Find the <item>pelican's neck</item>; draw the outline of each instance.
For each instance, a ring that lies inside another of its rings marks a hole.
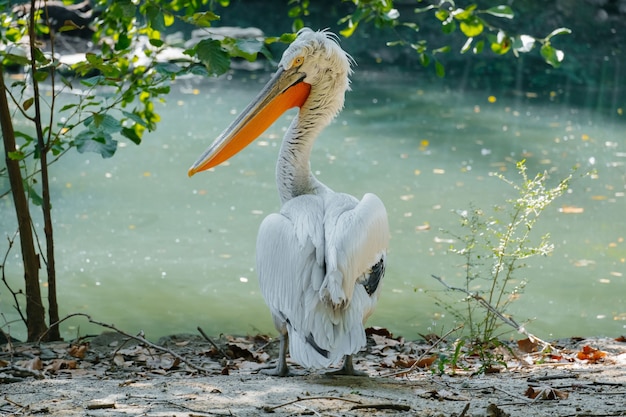
[[[289,127],[283,139],[277,163],[276,177],[279,195],[282,204],[295,197],[305,194],[317,194],[327,187],[315,178],[310,167],[310,158],[313,145],[319,133],[328,123],[324,118],[318,118],[316,114],[302,107]]]

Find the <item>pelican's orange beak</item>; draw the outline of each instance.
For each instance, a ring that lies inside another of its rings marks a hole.
[[[209,147],[187,172],[190,177],[196,173],[216,166],[232,157],[261,135],[271,124],[287,110],[294,107],[301,107],[308,97],[311,86],[303,81],[306,74],[298,72],[296,68],[285,70],[281,68],[277,71],[259,94],[234,121]]]

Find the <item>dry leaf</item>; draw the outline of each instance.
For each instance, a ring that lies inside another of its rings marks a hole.
[[[527,397],[536,400],[562,400],[567,399],[569,394],[566,391],[558,390],[548,386],[543,386],[541,387],[530,387],[526,390],[525,395]]]
[[[388,329],[381,327],[376,326],[372,326],[365,329],[365,332],[367,336],[376,335],[383,336],[387,338],[393,339],[393,335],[392,334]]]
[[[436,355],[431,355],[431,356],[423,358],[418,361],[416,366],[420,368],[430,368],[431,365],[437,360],[438,356]]]
[[[518,348],[525,353],[529,353],[536,352],[537,350],[538,344],[536,341],[532,341],[528,338],[520,340],[517,341]]]
[[[68,352],[70,356],[82,359],[86,357],[85,356],[87,352],[89,347],[89,343],[83,343],[85,344],[77,345],[73,345],[69,348]]]
[[[582,360],[586,360],[590,363],[596,363],[605,358],[607,353],[594,348],[593,348],[588,345],[584,345],[582,350],[577,353],[577,359]]]
[[[121,367],[124,367],[131,364],[130,360],[128,363],[125,359],[124,356],[120,354],[116,354],[113,359],[114,364]]]
[[[73,360],[59,359],[54,359],[46,366],[46,370],[56,372],[60,370],[71,369],[77,369],[78,365],[77,361]]]
[[[616,338],[615,337],[615,341],[624,343],[625,341],[626,343],[626,336],[622,335],[620,336]]]
[[[41,359],[37,356],[29,361],[25,364],[25,368],[35,371],[36,370],[38,371],[43,369],[43,363]]]

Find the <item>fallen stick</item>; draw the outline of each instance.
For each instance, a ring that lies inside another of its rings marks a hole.
[[[263,411],[270,413],[279,408],[299,402],[311,400],[336,400],[348,402],[357,404],[362,405],[362,401],[348,399],[340,397],[328,396],[314,396],[310,397],[298,397],[297,399],[290,401],[274,406],[267,406],[263,407]]]
[[[361,404],[351,407],[351,410],[368,409],[385,410],[406,411],[410,411],[411,407],[407,405],[390,403],[381,403],[379,404]]]
[[[200,366],[196,365],[187,359],[169,349],[153,343],[149,341],[142,336],[130,334],[124,331],[119,329],[113,325],[93,320],[90,315],[83,313],[74,313],[67,316],[50,326],[53,327],[70,318],[78,316],[87,318],[90,323],[106,328],[110,329],[129,338],[136,340],[152,348],[169,354],[191,368],[197,371],[209,374],[210,371]],[[47,332],[47,331],[42,334],[38,340],[38,344],[41,343]]]
[[[231,357],[206,335],[202,328],[198,326],[197,329],[206,341],[208,341],[224,358],[228,359],[232,359]]]

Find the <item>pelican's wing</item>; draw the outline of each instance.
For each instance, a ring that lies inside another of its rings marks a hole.
[[[374,310],[379,292],[379,282],[383,275],[389,238],[389,230],[386,210],[380,199],[372,194],[366,194],[360,202],[353,197],[345,194],[335,194],[326,198],[324,227],[325,231],[325,275],[319,293],[319,302],[316,308],[315,326],[310,327],[310,337],[321,347],[340,355],[348,355],[356,353],[366,344],[364,322]]]
[[[299,363],[308,367],[328,367],[331,363],[328,358],[315,351],[315,345],[306,341],[308,334],[305,323],[318,303],[319,298],[318,293],[325,275],[324,256],[323,200],[319,196],[305,195],[291,200],[284,205],[279,214],[272,214],[265,218],[260,227],[257,242],[257,270],[261,291],[279,329],[283,325],[288,327],[291,356]],[[310,358],[303,358],[298,352],[308,351]]]
[[[280,213],[268,216],[261,225],[257,245],[257,265],[261,290],[278,326],[287,325],[290,337],[290,352],[293,359],[304,366],[313,368],[326,367],[339,362],[346,355],[358,352],[365,344],[363,321],[372,311],[376,301],[378,282],[382,274],[389,235],[385,208],[376,196],[367,194],[361,202],[345,194],[331,193],[325,196],[304,195],[291,200],[284,205]]]
[[[389,241],[389,228],[386,210],[382,202],[376,195],[367,193],[358,204],[351,204],[350,199],[357,203],[357,199],[345,194],[334,194],[333,201],[326,202],[325,221],[326,267],[327,271],[322,290],[325,296],[330,300],[333,305],[342,306],[350,303],[358,283],[366,285],[365,281],[371,277],[372,270],[376,268],[383,268]],[[383,271],[374,271],[373,279],[379,279]],[[366,291],[372,293],[378,286],[376,282],[372,290]]]

